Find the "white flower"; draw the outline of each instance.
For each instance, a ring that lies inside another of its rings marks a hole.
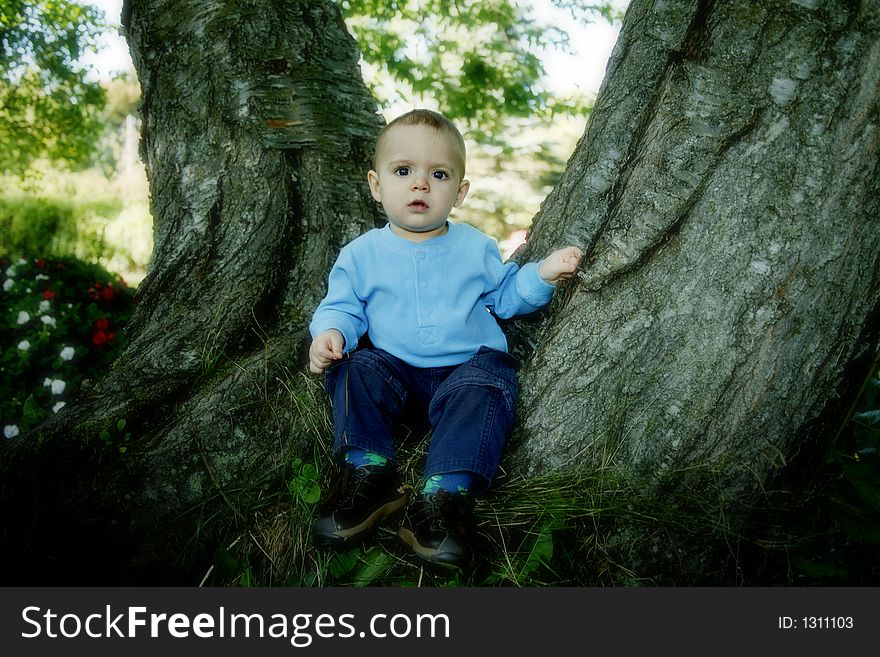
[[[53,405],[52,409],[53,413],[57,413],[60,409],[66,405],[66,402],[62,401],[58,401]]]
[[[24,265],[28,264],[28,260],[24,259],[25,258],[21,258],[18,260],[18,264],[20,265]]]
[[[39,306],[39,310],[42,312],[48,311],[50,309],[51,305],[50,301],[45,299],[40,302]]]
[[[7,278],[4,282],[3,287],[4,291],[9,291],[14,285],[14,280],[11,278]]]
[[[27,351],[29,350],[31,345],[30,345],[29,341],[25,340],[20,341],[17,346],[19,350],[23,351]]]
[[[17,425],[4,425],[4,435],[8,440],[19,435],[20,431]]]
[[[36,281],[37,280],[49,280],[49,278],[47,275],[43,274],[39,274],[34,277]]]
[[[16,275],[16,271],[14,265],[9,267],[8,267],[5,273],[7,277],[15,277]]]
[[[53,394],[59,395],[63,393],[67,384],[63,380],[46,378],[43,383],[44,387],[50,387]]]
[[[66,346],[61,350],[60,354],[60,358],[65,361],[69,361],[72,360],[75,354],[75,349],[70,346]]]
[[[43,324],[48,325],[54,327],[56,326],[56,319],[53,317],[46,315],[44,315],[40,318]]]
[[[27,323],[30,319],[30,315],[25,311],[19,311],[17,318],[17,324],[21,325]]]

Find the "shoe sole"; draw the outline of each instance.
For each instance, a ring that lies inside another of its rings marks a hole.
[[[408,545],[413,551],[418,556],[429,563],[430,565],[439,567],[448,572],[459,571],[463,569],[466,564],[457,564],[435,559],[441,552],[437,550],[421,545],[413,532],[405,527],[401,527],[398,531],[398,535],[402,541]]]
[[[357,539],[365,536],[377,525],[386,518],[405,506],[408,500],[408,496],[405,494],[379,507],[361,523],[350,528],[330,533],[313,534],[312,539],[314,544],[321,547],[341,547],[352,543]]]

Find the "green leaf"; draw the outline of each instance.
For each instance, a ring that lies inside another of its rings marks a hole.
[[[357,567],[358,563],[357,557],[355,556],[356,550],[352,550],[345,553],[337,553],[332,556],[328,566],[331,574],[338,579],[343,577]]]
[[[320,487],[317,481],[305,479],[299,477],[296,479],[295,494],[304,502],[311,505],[316,504],[320,499]]]
[[[117,423],[116,427],[119,432],[122,432],[125,428],[126,424],[126,420],[124,419],[120,419]]]
[[[317,503],[320,499],[320,487],[318,481],[318,472],[315,466],[310,463],[304,463],[298,458],[293,461],[293,466],[299,469],[299,473],[291,480],[288,486],[291,493],[300,500],[307,504],[312,505]]]
[[[354,574],[353,581],[354,585],[360,587],[368,586],[385,574],[389,569],[393,563],[393,558],[387,553],[379,547],[371,547],[362,558],[362,562],[360,566]]]
[[[102,430],[99,435],[102,440],[108,443],[111,439],[111,437],[110,433],[106,430]]]
[[[531,549],[519,574],[519,576],[524,578],[529,576],[537,570],[542,565],[548,563],[552,558],[554,549],[552,531],[548,525],[545,525],[536,537]]]
[[[39,405],[32,394],[26,398],[23,406],[22,425],[29,428],[39,423],[43,418],[48,416],[47,412],[39,406]]]

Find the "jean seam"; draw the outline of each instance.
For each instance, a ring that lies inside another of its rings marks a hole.
[[[491,434],[491,430],[495,425],[498,403],[497,394],[491,396],[491,404],[490,409],[487,409],[486,418],[484,425],[478,453],[480,463],[485,463],[486,459],[487,444]]]

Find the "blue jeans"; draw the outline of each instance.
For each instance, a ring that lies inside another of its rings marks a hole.
[[[393,461],[397,455],[393,436],[404,411],[413,411],[430,422],[432,433],[423,477],[452,472],[468,472],[477,476],[473,492],[478,493],[488,488],[494,478],[508,437],[513,425],[518,387],[516,376],[518,361],[509,354],[482,346],[473,357],[460,365],[434,368],[415,368],[381,349],[369,348],[353,351],[325,371],[325,386],[333,407],[336,453],[349,446],[376,453]]]

